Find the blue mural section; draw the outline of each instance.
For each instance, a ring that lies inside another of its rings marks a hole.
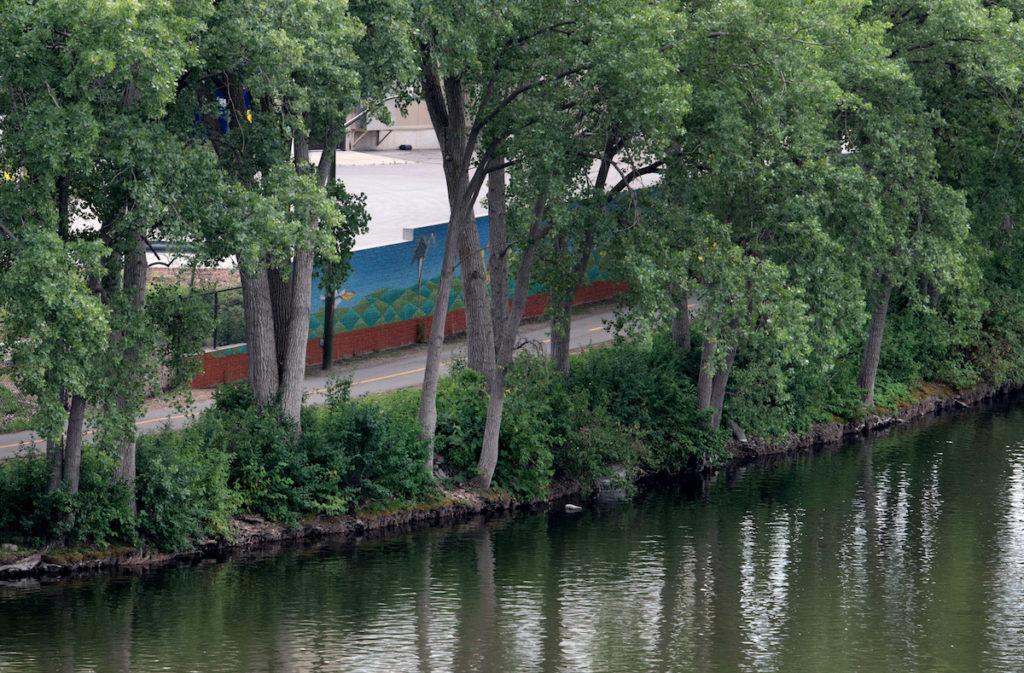
[[[431,315],[434,309],[448,223],[412,229],[412,240],[394,244],[360,250],[353,253],[349,278],[336,292],[334,320],[336,331],[351,331]],[[322,332],[324,313],[324,291],[317,276],[313,282],[310,330],[310,338],[319,337]],[[475,219],[482,249],[486,249],[489,241],[489,225],[487,216]],[[450,309],[462,306],[461,285],[457,271],[449,304]]]

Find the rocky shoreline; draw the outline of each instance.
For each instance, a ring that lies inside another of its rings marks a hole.
[[[400,533],[421,527],[453,524],[470,518],[527,509],[541,509],[581,494],[581,484],[571,481],[554,482],[546,499],[527,502],[515,501],[506,494],[459,489],[445,493],[436,501],[387,512],[367,512],[354,515],[313,517],[293,527],[265,521],[258,517],[243,515],[235,518],[233,540],[207,540],[188,552],[166,553],[135,549],[71,550],[64,549],[38,550],[20,557],[0,551],[0,582],[30,578],[48,578],[53,580],[97,572],[130,572],[162,566],[223,559],[294,541],[322,538],[351,539]],[[819,424],[806,433],[768,440],[755,437],[731,441],[728,446],[733,466],[763,457],[790,454],[817,447],[838,444],[893,428],[916,420],[970,407],[1023,391],[1023,385],[1008,385],[997,388],[983,387],[958,392],[950,390],[932,394],[889,415],[870,415],[852,422]]]

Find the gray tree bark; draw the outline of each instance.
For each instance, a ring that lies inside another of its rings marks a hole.
[[[508,272],[507,255],[508,251],[507,232],[506,180],[505,169],[492,171],[488,176],[488,194],[487,198],[489,222],[489,251],[488,268],[490,280],[492,323],[495,334],[504,334],[506,318],[508,311]]]
[[[279,384],[279,374],[275,343],[276,341],[273,316],[270,307],[270,291],[268,275],[266,268],[248,269],[243,261],[240,276],[243,292],[243,307],[247,333],[248,367],[249,380],[257,403],[264,407],[273,404],[277,399]]]
[[[135,233],[131,248],[124,259],[123,289],[129,299],[135,319],[143,320],[148,269],[146,261],[145,244],[142,235]],[[136,474],[136,427],[133,419],[125,419],[124,435],[119,448],[119,463],[115,476],[115,481],[127,483],[131,491],[130,508],[135,512],[136,504],[134,493],[134,485]],[[125,367],[137,367],[140,355],[134,346],[127,349],[125,353]],[[127,397],[122,396],[117,399],[117,405],[122,413],[134,408]]]
[[[475,219],[472,215],[460,221],[459,249],[460,265],[466,321],[468,360],[468,366],[487,377],[493,356],[487,356],[494,351],[494,334],[489,312],[486,277]]]
[[[482,488],[489,488],[493,479],[499,455],[499,444],[505,397],[505,373],[503,369],[496,368],[487,377],[488,401],[483,440],[477,467],[478,473],[472,482],[474,486]]]
[[[312,280],[315,255],[310,245],[301,245],[295,250],[291,276],[288,283],[289,296],[286,335],[284,342],[284,353],[277,356],[282,365],[279,392],[280,405],[284,414],[294,422],[297,429],[301,430],[301,412],[311,311]],[[311,171],[308,138],[302,134],[296,138],[294,163],[300,175]],[[326,187],[334,154],[334,143],[327,139],[316,172],[320,188]],[[308,222],[311,239],[320,225],[319,221]]]
[[[698,410],[703,411],[711,410],[714,372],[713,369],[713,360],[715,352],[715,343],[713,339],[705,337],[702,347],[698,376],[697,389],[697,402]]]
[[[874,391],[887,317],[888,308],[892,290],[892,285],[886,281],[877,298],[870,322],[864,348],[858,380],[858,386],[865,392],[864,401],[865,406],[872,406],[874,402]]]
[[[285,416],[293,420],[297,428],[301,429],[301,408],[311,305],[311,286],[314,256],[312,250],[301,248],[296,251],[294,263],[293,277],[290,282],[291,290],[290,315],[288,324],[285,350],[279,390],[280,405]]]
[[[573,304],[572,299],[563,299],[558,300],[558,307],[552,317],[551,326],[550,347],[551,359],[557,370],[567,377],[570,372],[570,353],[571,321]]]
[[[501,332],[494,332],[493,343],[484,353],[485,376],[489,396],[483,443],[478,463],[478,475],[474,483],[484,488],[489,488],[497,464],[505,394],[506,370],[513,360],[515,341],[528,295],[531,272],[540,243],[550,229],[543,221],[547,197],[540,196],[534,206],[531,227],[516,275],[514,296],[510,308],[505,297],[504,285],[495,288],[493,275],[490,295],[492,302],[490,316],[485,310],[479,317],[484,320],[497,314],[503,327]],[[503,202],[494,212],[498,215],[492,223],[492,236],[496,232],[499,241],[507,240],[505,206]],[[495,261],[493,267],[499,278],[508,278],[507,257],[503,255]],[[493,323],[483,330],[485,335],[493,329]],[[477,281],[484,286],[484,281],[482,277]],[[504,188],[499,193],[504,199]]]
[[[323,342],[322,351],[322,369],[325,371],[330,371],[333,361],[334,319],[334,305],[336,301],[336,295],[334,289],[327,289],[324,294],[324,321],[322,331]]]
[[[72,395],[70,401],[65,401],[69,414],[64,433],[59,442],[47,441],[47,449],[51,463],[50,481],[48,487],[51,492],[57,490],[61,484],[67,484],[71,493],[77,493],[79,486],[81,459],[81,449],[84,438],[86,399],[79,395]],[[58,232],[62,240],[66,242],[71,240],[70,223],[70,183],[67,176],[63,175],[56,178],[56,203],[58,218]]]
[[[274,334],[275,360],[277,364],[279,378],[283,372],[285,365],[285,354],[287,350],[287,339],[291,315],[291,282],[294,277],[294,267],[290,270],[286,279],[279,269],[268,266],[267,270],[270,304],[264,309],[270,311],[273,320]]]
[[[673,343],[680,352],[687,353],[692,349],[690,330],[690,315],[688,305],[688,300],[684,291],[683,298],[677,305],[676,314],[673,318],[671,326],[671,334]]]
[[[452,78],[442,81],[434,68],[429,54],[423,53],[421,62],[424,96],[429,115],[442,150],[443,165],[449,202],[450,216],[444,243],[442,266],[427,347],[427,356],[418,414],[421,436],[428,444],[427,467],[432,473],[434,460],[433,443],[437,421],[437,393],[450,294],[453,282],[456,255],[461,247],[462,219],[472,220],[472,211],[476,196],[470,186],[467,163],[471,153],[467,151],[465,104],[461,81]]]
[[[450,222],[446,233],[439,285],[434,307],[430,331],[427,343],[427,355],[418,414],[421,438],[427,441],[429,446],[427,460],[427,468],[432,474],[434,465],[433,443],[437,422],[437,395],[448,307],[454,272],[454,262],[458,229]]]
[[[498,107],[482,119],[467,120],[465,88],[461,79],[455,76],[442,79],[436,71],[429,45],[421,46],[421,81],[425,102],[441,147],[451,213],[441,283],[444,296],[439,296],[436,308],[441,308],[447,295],[445,284],[448,258],[454,259],[453,248],[458,249],[467,322],[469,365],[483,373],[490,394],[484,440],[478,464],[480,475],[475,483],[489,488],[496,462],[504,397],[504,357],[511,354],[519,318],[507,312],[507,280],[498,288],[488,286],[472,207],[486,178],[493,201],[491,213],[504,229],[504,175],[489,178],[489,173],[499,171],[502,163],[496,156],[502,139],[490,139],[486,147],[479,147],[481,134],[489,119],[516,96],[502,100],[493,87],[484,92],[484,104],[493,101]],[[420,417],[423,436],[431,441],[436,428],[436,379],[443,336],[443,324],[436,311],[428,348],[428,364],[421,398]],[[530,261],[517,277],[517,291],[520,279],[528,283]],[[476,169],[469,175],[474,154],[478,155]],[[506,265],[503,253],[493,263]],[[503,270],[497,269],[500,284]],[[521,302],[515,305],[525,305],[525,295]]]
[[[572,271],[572,284],[559,299],[559,305],[552,321],[551,340],[551,355],[557,369],[565,375],[569,374],[570,366],[571,319],[576,290],[582,283],[590,263],[595,240],[594,231],[589,231],[586,236],[583,243],[583,247]],[[563,242],[563,249],[567,255],[568,249]]]
[[[735,357],[737,348],[733,347],[728,350],[725,363],[715,374],[712,383],[712,395],[711,399],[712,415],[710,426],[712,430],[717,430],[720,428],[727,385]]]
[[[75,494],[79,489],[82,448],[84,437],[84,422],[87,403],[84,397],[75,394],[71,399],[68,422],[68,429],[65,437],[64,448],[64,458],[63,481],[68,487],[70,493]]]

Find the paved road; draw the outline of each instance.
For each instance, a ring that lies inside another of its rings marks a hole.
[[[352,393],[357,396],[383,392],[421,385],[426,355],[426,346],[419,345],[338,363],[327,376],[319,369],[311,370],[305,381],[307,402],[311,404],[323,403],[329,378],[350,377],[352,381]],[[576,349],[611,340],[613,336],[604,329],[604,320],[611,318],[611,308],[606,304],[581,308],[574,317],[571,338],[571,348]],[[197,402],[185,413],[166,407],[152,408],[136,422],[141,433],[152,432],[168,426],[175,428],[184,426],[191,415],[211,406],[212,400],[207,399]],[[42,446],[43,442],[30,432],[0,435],[0,459],[11,457],[22,451],[31,451]],[[549,340],[549,324],[545,322],[526,323],[520,330],[520,339],[547,351]],[[465,357],[465,343],[462,338],[446,343],[444,369],[453,358]]]

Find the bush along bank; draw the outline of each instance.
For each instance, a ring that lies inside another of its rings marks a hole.
[[[729,417],[743,419],[751,440],[740,446],[725,431],[709,431],[706,416],[695,409],[698,347],[681,354],[666,337],[648,343],[622,342],[575,356],[570,377],[561,376],[544,358],[523,354],[515,360],[508,377],[508,402],[494,489],[484,494],[464,487],[473,475],[487,408],[483,377],[457,364],[441,383],[436,444],[437,477],[425,470],[427,451],[416,422],[418,391],[408,390],[353,400],[346,381],[335,382],[325,405],[304,408],[300,435],[273,410],[260,409],[245,386],[228,384],[217,392],[215,405],[184,429],[142,436],[138,445],[137,512],[130,511],[124,485],[113,483],[114,458],[95,445],[85,448],[80,493],[48,492],[45,459],[28,455],[0,465],[0,575],[32,574],[119,564],[146,564],[224,547],[313,535],[347,533],[535,503],[579,491],[586,495],[599,483],[629,490],[640,477],[708,469],[742,456],[801,448],[953,405],[971,403],[987,393],[958,397],[954,387],[886,380],[881,389],[894,391],[871,411],[856,406],[857,391],[827,390],[799,408],[775,405],[781,421],[751,395],[734,395]]]

